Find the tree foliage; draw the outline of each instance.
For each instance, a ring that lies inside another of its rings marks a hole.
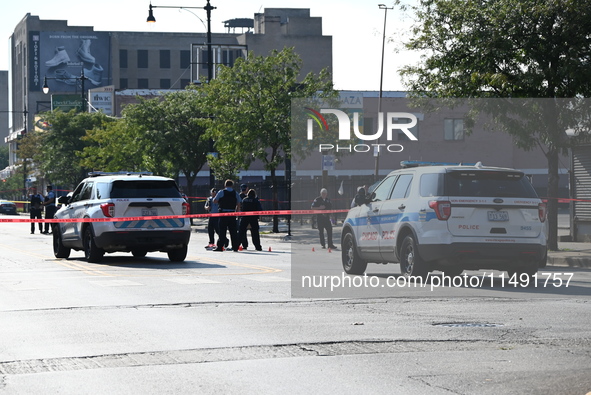
[[[127,122],[126,119],[119,119],[112,122],[108,122],[89,130],[82,140],[89,143],[90,145],[85,146],[81,154],[81,165],[86,168],[99,171],[113,172],[122,171],[143,171],[147,169],[145,162],[139,135]]]
[[[418,95],[440,97],[562,98],[587,97],[591,94],[591,7],[590,1],[556,0],[420,0],[414,11],[418,21],[406,48],[424,53],[419,64],[404,67],[401,72],[409,89]],[[559,154],[567,149],[571,142],[557,121],[543,123],[546,127],[533,129],[527,127],[508,129],[518,146],[525,149],[541,147],[548,160],[548,194],[551,198],[548,205],[549,233],[549,249],[557,249],[557,207]],[[563,108],[555,108],[550,113],[559,114]],[[538,113],[548,119],[548,110]]]
[[[0,146],[0,169],[3,169],[9,166],[9,146],[7,145],[3,145],[5,146]]]
[[[134,144],[134,149],[143,154],[143,167],[158,174],[166,174],[173,177],[178,176],[180,171],[185,175],[188,186],[187,194],[191,195],[193,183],[198,173],[207,161],[207,154],[209,150],[209,139],[206,133],[205,122],[201,107],[199,93],[193,90],[186,90],[166,94],[162,99],[158,98],[147,100],[143,100],[137,105],[128,106],[123,113],[127,130],[130,131],[130,137]]]
[[[258,159],[263,163],[266,170],[270,171],[274,194],[275,208],[277,208],[277,185],[276,170],[291,154],[291,128],[290,105],[293,98],[318,95],[330,97],[336,95],[327,69],[322,70],[318,75],[311,73],[301,79],[300,73],[302,61],[292,48],[286,48],[281,51],[273,50],[269,56],[256,56],[252,53],[245,59],[238,59],[232,68],[221,66],[216,79],[201,87],[203,101],[208,113],[212,116],[209,125],[212,137],[215,141],[215,147],[223,159],[216,161],[213,165],[231,163],[242,169],[248,169],[251,163]],[[273,231],[277,231],[277,221],[275,220]]]
[[[42,152],[36,164],[50,182],[74,186],[85,177],[88,170],[83,164],[81,154],[85,147],[89,146],[91,143],[83,139],[87,131],[101,126],[110,121],[108,117],[102,113],[80,113],[73,110],[67,113],[59,111],[54,111],[46,113],[46,120],[50,126],[47,132],[39,133],[42,138]]]

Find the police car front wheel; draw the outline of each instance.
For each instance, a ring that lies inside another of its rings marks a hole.
[[[103,250],[96,246],[94,239],[94,235],[91,227],[89,226],[85,228],[84,237],[84,252],[86,260],[91,263],[97,263],[103,258],[104,252]]]
[[[354,234],[348,233],[343,238],[341,255],[342,253],[342,262],[344,270],[347,274],[355,274],[359,275],[364,273],[367,267],[367,262],[363,261],[358,255],[353,235]]]

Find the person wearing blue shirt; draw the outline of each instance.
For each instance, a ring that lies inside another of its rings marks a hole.
[[[227,213],[240,211],[241,203],[241,199],[238,193],[233,188],[234,184],[232,180],[225,180],[225,189],[219,191],[214,199],[214,203],[219,204],[219,213]],[[224,246],[228,244],[228,240],[226,236],[226,232],[229,231],[232,245],[232,251],[237,252],[240,244],[238,236],[236,216],[221,216],[219,220],[219,236],[217,244],[217,248],[213,250],[220,252],[224,250]]]
[[[57,211],[55,194],[51,185],[47,185],[47,194],[44,200],[43,205],[45,208],[45,219],[53,219],[56,211]],[[49,233],[50,223],[45,222],[45,230],[41,233],[47,234]]]

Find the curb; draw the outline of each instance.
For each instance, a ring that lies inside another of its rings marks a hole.
[[[548,256],[547,265],[552,266],[556,266],[578,268],[591,268],[591,256],[578,253],[567,253],[567,256],[561,255],[565,253],[556,253],[560,256],[553,255],[551,251]]]

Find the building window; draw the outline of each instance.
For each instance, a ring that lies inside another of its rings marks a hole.
[[[170,52],[170,50],[160,50],[160,68],[162,68],[167,69],[171,67]]]
[[[137,67],[140,68],[148,68],[148,51],[146,50],[138,50],[137,53]]]
[[[399,129],[398,130],[398,141],[411,141],[411,140],[407,135],[406,133]],[[419,135],[419,124],[417,121],[417,124],[413,127],[408,129],[411,134],[418,139]],[[408,119],[405,119],[406,122],[400,122],[403,123],[408,123]]]
[[[119,89],[128,89],[128,79],[126,78],[120,78],[119,85]]]
[[[190,51],[188,50],[181,50],[180,53],[180,68],[183,69],[188,69],[190,66]]]
[[[444,140],[464,140],[464,123],[463,119],[444,119]]]
[[[160,79],[160,89],[170,89],[171,85],[171,80],[169,79]]]
[[[222,55],[222,64],[223,64],[229,67],[233,67],[236,60],[237,59],[242,57],[242,52],[241,50],[231,49],[221,49]]]
[[[201,70],[205,72],[208,72],[208,57],[209,51],[207,50],[202,49],[201,52],[200,62]]]
[[[120,49],[119,52],[119,64],[120,68],[128,68],[128,51],[125,49]]]
[[[138,89],[149,89],[148,79],[146,78],[140,78],[137,80],[138,84]]]
[[[180,81],[180,85],[181,89],[185,89],[190,83],[190,79],[181,79]]]

